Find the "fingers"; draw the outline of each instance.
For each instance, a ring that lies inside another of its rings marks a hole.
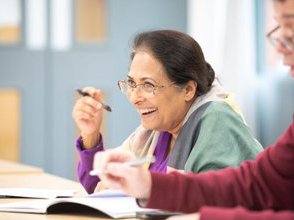
[[[72,114],[73,118],[78,120],[80,119],[85,120],[89,120],[96,116],[97,116],[97,111],[102,111],[102,106],[100,102],[99,102],[101,94],[101,91],[92,87],[86,87],[82,90],[85,92],[89,94],[89,96],[86,96],[82,97],[78,100],[77,101],[73,109],[73,110]]]
[[[123,184],[125,178],[129,175],[135,171],[133,171],[128,170],[132,167],[122,166],[123,162],[134,160],[135,156],[132,154],[128,152],[120,150],[106,150],[108,151],[100,152],[96,153],[94,157],[93,169],[100,171],[99,178],[103,181],[105,186],[109,188],[120,189],[122,188],[122,182]],[[121,174],[123,173],[128,175],[126,176],[122,175],[117,175],[121,172]],[[112,168],[112,165],[114,165],[114,168]]]
[[[125,166],[120,163],[109,163],[106,169],[106,174],[104,174],[102,178],[108,188],[120,189],[124,190],[128,194],[137,198],[148,199],[151,193],[151,186],[152,184],[151,175],[149,171],[143,168],[143,166],[139,167],[133,167]]]
[[[133,167],[124,164],[125,162],[132,161],[136,159],[136,157],[128,151],[114,149],[106,151],[102,152],[95,153],[93,168],[96,170],[100,171],[99,176],[100,180],[103,181],[104,185],[108,188],[115,189],[121,189],[128,193],[128,194],[138,198],[149,198],[151,189],[151,175],[149,171],[144,169],[143,166],[139,166]]]
[[[81,119],[87,120],[91,120],[92,118],[97,116],[97,112],[102,111],[102,105],[97,101],[91,97],[81,97],[76,103],[73,109],[72,115],[73,117],[74,118],[78,120]]]
[[[135,156],[129,152],[124,151],[120,150],[105,150],[107,151],[95,153],[94,160],[93,168],[101,171],[105,171],[106,170],[106,166],[111,162],[118,162],[120,163],[132,160],[136,159],[135,158]]]
[[[83,113],[88,114],[90,116],[94,117],[96,112],[100,110],[101,108],[101,104],[93,99],[94,98],[88,97],[84,97],[77,101],[77,102],[74,108],[74,110],[78,113],[82,112]]]
[[[118,178],[127,178],[131,176],[137,176],[141,169],[143,169],[143,167],[133,167],[125,166],[121,163],[117,163],[113,162],[108,164],[105,170],[106,174],[111,174],[109,175],[114,176]]]
[[[101,97],[101,90],[97,89],[96,89],[93,87],[85,87],[83,90],[83,92],[87,92],[91,97],[97,101],[100,101]]]
[[[112,189],[123,189],[123,184],[121,183],[125,182],[124,179],[119,178],[114,176],[108,175],[108,177],[107,178],[103,178],[103,183],[104,181],[105,186],[107,186],[107,188]]]

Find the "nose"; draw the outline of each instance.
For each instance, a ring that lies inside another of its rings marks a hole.
[[[292,53],[294,49],[293,36],[293,31],[288,28],[281,28],[280,32],[279,32],[277,40],[275,43],[276,50],[280,53],[284,54],[285,55]]]
[[[281,25],[283,26],[280,26],[280,34],[279,32],[280,37],[291,39],[293,39],[294,35],[294,29],[293,29],[294,27],[285,26]]]
[[[291,52],[285,47],[286,46],[281,43],[277,43],[276,46],[276,48],[277,52],[281,53],[285,55],[289,54]]]
[[[144,98],[142,95],[140,88],[140,86],[136,86],[138,87],[132,89],[129,91],[127,97],[128,95],[128,98],[132,104],[136,104],[136,103],[141,101],[145,99]]]

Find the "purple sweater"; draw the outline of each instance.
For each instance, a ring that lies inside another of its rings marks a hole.
[[[90,176],[89,174],[90,170],[92,170],[94,154],[97,152],[105,150],[104,149],[102,137],[100,134],[100,142],[96,148],[90,149],[82,149],[82,141],[81,137],[77,139],[76,146],[78,151],[79,157],[79,161],[77,169],[78,177],[80,181],[88,193],[93,193],[97,184],[101,180],[96,176]],[[154,155],[156,159],[156,162],[150,165],[149,170],[164,173],[167,171],[167,163],[169,158],[168,153],[168,149],[171,138],[171,134],[167,132],[161,132],[158,141],[157,145],[155,149]]]

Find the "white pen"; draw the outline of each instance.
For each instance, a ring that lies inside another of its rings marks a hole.
[[[155,157],[153,156],[149,156],[139,159],[137,159],[135,160],[122,163],[122,165],[126,166],[133,167],[145,164],[146,163],[154,163],[155,161]],[[104,173],[104,171],[98,170],[92,170],[88,173],[92,176],[95,176],[99,174]]]

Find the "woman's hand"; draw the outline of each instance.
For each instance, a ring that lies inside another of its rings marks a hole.
[[[103,117],[102,107],[99,101],[100,100],[101,92],[92,87],[87,87],[82,90],[87,93],[91,96],[86,96],[79,99],[75,104],[73,110],[72,115],[78,127],[81,131],[81,135],[83,139],[83,144],[85,148],[94,148],[99,142],[99,137],[100,129]]]
[[[147,199],[150,197],[151,187],[151,176],[149,171],[143,168],[143,166],[138,167],[134,167],[126,166],[122,163],[129,161],[135,160],[137,158],[129,152],[113,149],[115,150],[108,150],[103,152],[99,152],[95,154],[93,168],[100,171],[99,177],[103,183],[104,186],[111,189],[121,189],[130,195],[137,198],[143,199]]]

